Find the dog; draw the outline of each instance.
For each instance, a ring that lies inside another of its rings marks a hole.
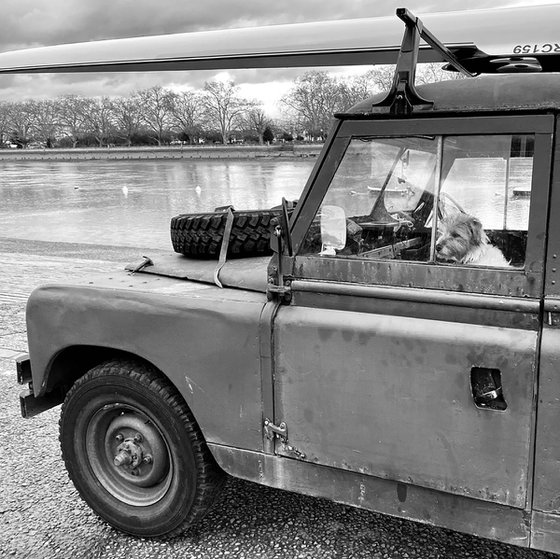
[[[490,243],[481,223],[477,218],[465,213],[457,213],[444,218],[439,222],[438,235],[435,248],[437,260],[455,262],[462,264],[484,265],[495,267],[510,267],[510,263],[506,259],[501,251]]]

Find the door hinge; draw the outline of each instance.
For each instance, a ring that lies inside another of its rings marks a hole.
[[[288,444],[288,428],[286,423],[282,421],[279,425],[275,425],[267,417],[264,421],[264,431],[265,437],[272,442],[275,438],[279,440],[282,446],[282,451],[291,454],[298,459],[305,459],[306,455],[292,446]]]
[[[269,300],[270,300],[276,297],[282,302],[289,303],[291,299],[291,289],[289,280],[282,280],[282,284],[278,285],[275,278],[271,276],[267,285],[267,295]]]

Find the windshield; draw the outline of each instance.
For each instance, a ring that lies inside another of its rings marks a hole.
[[[325,204],[343,206],[349,215],[361,215],[370,213],[379,195],[384,191],[385,203],[388,211],[411,211],[416,208],[424,191],[433,192],[433,174],[435,166],[437,143],[434,138],[414,137],[384,139],[356,139],[351,142],[341,163],[333,179],[325,200]]]

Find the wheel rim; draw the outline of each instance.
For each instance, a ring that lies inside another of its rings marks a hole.
[[[120,501],[133,506],[148,506],[158,502],[164,497],[170,487],[173,475],[173,460],[166,440],[156,423],[139,408],[128,404],[110,404],[99,409],[91,416],[85,432],[85,457],[93,473],[103,488]]]

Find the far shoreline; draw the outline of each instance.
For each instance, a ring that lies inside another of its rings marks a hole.
[[[300,158],[317,157],[321,150],[323,144],[299,144],[286,143],[263,146],[231,146],[215,145],[193,146],[154,146],[130,147],[47,149],[0,149],[0,161],[43,161],[109,160],[180,159],[221,159]]]

